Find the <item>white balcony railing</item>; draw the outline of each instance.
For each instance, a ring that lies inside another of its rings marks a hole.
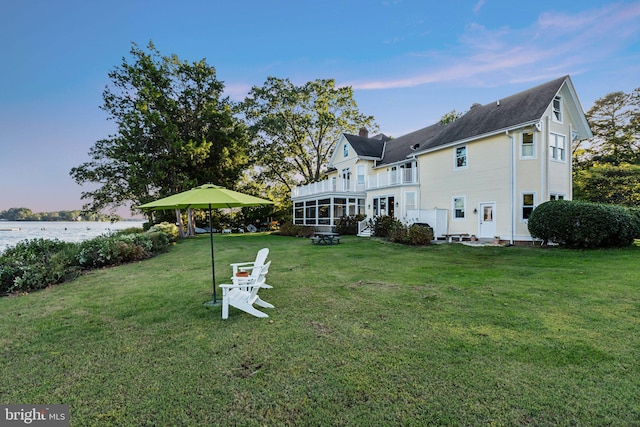
[[[325,193],[361,193],[367,190],[384,188],[397,185],[412,184],[417,184],[417,168],[401,168],[399,169],[368,176],[364,183],[358,183],[356,179],[347,179],[335,177],[322,181],[306,185],[294,187],[292,190],[292,198],[302,197]]]

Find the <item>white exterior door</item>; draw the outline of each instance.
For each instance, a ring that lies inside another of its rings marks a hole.
[[[495,213],[495,203],[482,203],[478,206],[480,207],[479,228],[479,238],[493,238],[496,232]]]

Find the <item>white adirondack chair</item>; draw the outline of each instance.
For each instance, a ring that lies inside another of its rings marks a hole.
[[[233,276],[235,279],[237,273],[240,269],[245,270],[252,270],[256,266],[263,266],[266,262],[269,252],[269,248],[264,248],[259,250],[256,256],[256,260],[252,262],[232,263],[231,265],[233,272]]]
[[[253,306],[254,304],[265,308],[274,308],[274,306],[262,300],[258,295],[258,291],[262,288],[266,287],[270,288],[271,286],[265,284],[266,276],[271,263],[270,261],[262,266],[255,266],[252,270],[250,277],[236,277],[233,284],[221,284],[223,296],[222,301],[222,319],[228,319],[229,306],[234,307],[260,318],[265,318],[269,315],[260,311]]]

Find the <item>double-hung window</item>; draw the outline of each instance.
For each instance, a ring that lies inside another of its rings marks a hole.
[[[416,209],[416,192],[406,192],[405,195],[405,212],[409,210],[413,210]]]
[[[365,181],[365,167],[366,166],[358,164],[360,165],[357,165],[357,185],[362,188],[359,189],[364,189]]]
[[[550,152],[552,160],[561,161],[566,161],[566,137],[563,135],[551,133],[549,137],[550,145]]]
[[[531,159],[535,158],[535,153],[534,136],[533,132],[523,132],[521,135],[521,158],[526,158]]]
[[[553,120],[557,122],[562,123],[562,98],[559,96],[555,96],[553,102]]]
[[[453,220],[464,220],[465,218],[465,197],[461,196],[462,197],[454,197],[453,200]]]
[[[531,214],[535,206],[535,193],[522,193],[522,207],[521,220],[527,221]]]
[[[459,169],[468,167],[467,166],[467,147],[465,146],[462,146],[455,148],[455,169]]]

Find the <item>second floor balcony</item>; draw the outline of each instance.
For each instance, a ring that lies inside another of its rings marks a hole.
[[[334,176],[322,181],[305,185],[294,187],[292,190],[292,198],[296,198],[328,193],[346,193],[355,195],[359,193],[363,195],[368,190],[377,189],[401,185],[414,185],[418,183],[416,168],[393,168],[391,170],[367,176],[360,176],[355,179],[350,177],[338,176]]]

